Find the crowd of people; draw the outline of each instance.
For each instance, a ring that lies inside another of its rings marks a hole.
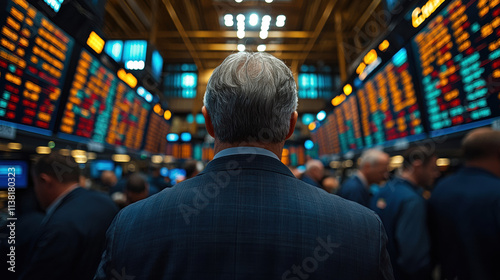
[[[308,160],[304,174],[293,172],[280,161],[285,140],[293,134],[297,117],[297,92],[293,74],[283,62],[268,54],[240,52],[229,56],[213,73],[208,83],[203,108],[207,131],[215,140],[215,158],[205,166],[195,161],[185,164],[186,180],[172,186],[155,168],[150,177],[134,172],[120,182],[112,171],[102,171],[99,186],[95,187],[79,175],[79,166],[73,158],[54,153],[41,157],[32,169],[35,196],[44,214],[19,216],[18,270],[18,279],[331,279],[432,279],[438,271],[440,279],[500,279],[500,270],[496,266],[500,261],[500,131],[484,128],[471,131],[463,140],[464,168],[434,184],[440,173],[436,164],[437,152],[418,145],[403,152],[403,165],[393,177],[389,177],[389,154],[377,149],[366,150],[360,157],[357,172],[340,184],[337,178],[326,172],[323,162],[314,159]],[[430,198],[422,195],[425,188],[432,191]],[[378,192],[371,192],[373,185],[379,185]]]

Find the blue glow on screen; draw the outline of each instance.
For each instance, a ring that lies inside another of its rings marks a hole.
[[[315,120],[315,117],[311,114],[303,114],[302,119],[302,121],[304,125],[308,125]]]
[[[153,51],[152,56],[151,66],[152,68],[153,74],[158,81],[159,79],[160,81],[163,68],[163,59],[157,50]]]
[[[190,133],[186,132],[182,133],[181,134],[181,140],[185,142],[187,142],[191,141],[192,137]]]
[[[12,160],[0,160],[0,189],[9,187],[9,181],[11,186],[17,188],[26,188],[28,183],[28,165],[26,161]]]
[[[308,150],[312,149],[314,146],[314,145],[313,141],[309,140],[306,140],[304,144],[304,147]]]
[[[167,141],[172,142],[178,141],[179,140],[179,136],[178,134],[170,133],[166,136]]]
[[[143,40],[130,40],[124,42],[123,55],[123,61],[127,69],[138,70],[142,70],[144,67],[144,63],[146,59],[147,49],[147,41]]]
[[[53,10],[57,13],[60,9],[61,6],[64,1],[65,0],[44,0],[45,3]]]
[[[123,49],[123,41],[119,40],[110,40],[106,42],[104,50],[106,54],[107,54],[111,57],[117,62],[120,62],[121,60]]]

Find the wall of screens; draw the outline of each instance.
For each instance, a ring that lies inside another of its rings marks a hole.
[[[6,8],[0,12],[1,31],[0,38],[0,86],[3,90],[0,94],[0,120],[14,123],[16,127],[33,132],[50,135],[54,125],[62,89],[74,44],[74,40],[50,21],[42,14],[26,2],[22,0],[6,2]]]
[[[419,76],[423,85],[423,92],[426,105],[431,137],[489,124],[493,118],[500,116],[500,70],[500,5],[499,1],[473,1],[458,0],[452,2],[421,30],[413,39],[414,50],[418,59]]]
[[[426,23],[411,39],[408,46],[401,49],[381,67],[380,65],[360,87],[336,108],[313,134],[313,140],[320,145],[320,154],[337,154],[379,145],[390,146],[398,140],[415,141],[420,139],[453,133],[491,124],[495,120],[500,119],[500,39],[500,1],[456,0],[451,2]],[[332,149],[332,143],[339,143],[341,149]],[[327,130],[334,131],[333,135],[327,135]],[[337,120],[332,123],[329,118]]]
[[[61,137],[72,140],[78,140],[68,136],[83,137],[98,143],[107,144],[114,146],[122,146],[136,150],[148,145],[143,143],[148,122],[158,122],[152,116],[152,105],[140,96],[123,82],[97,59],[86,50],[82,50],[78,62],[71,86],[69,99],[65,107],[60,127]],[[161,116],[161,122],[166,123]]]

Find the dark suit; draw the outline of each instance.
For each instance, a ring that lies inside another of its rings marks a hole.
[[[414,185],[408,181],[397,177],[387,183],[372,200],[371,207],[380,217],[385,227],[388,238],[388,249],[394,269],[394,273],[395,279],[410,279],[421,280],[430,278],[430,239],[428,230],[427,211],[427,207],[426,202],[421,195],[422,188]]]
[[[31,249],[31,258],[21,279],[59,279],[63,280],[74,279],[91,279],[96,270],[105,245],[105,232],[118,210],[114,203],[106,195],[78,187],[65,196],[49,217],[44,220]]]
[[[301,178],[302,181],[313,186],[318,187],[316,188],[321,188],[322,190],[322,186],[320,184],[310,177],[308,175],[304,174]]]
[[[392,270],[385,247],[386,239],[382,223],[372,211],[353,203],[327,193],[295,178],[286,166],[276,159],[266,156],[241,154],[217,158],[210,162],[202,173],[154,196],[126,207],[117,216],[107,233],[107,247],[95,279],[108,279],[117,273],[137,280],[144,279],[300,279],[298,275],[312,279],[392,279]]]
[[[494,279],[500,279],[500,271],[497,266],[500,262],[500,179],[488,171],[476,168],[463,168],[455,174],[441,180],[435,189],[429,202],[430,206],[431,227],[437,249],[438,260],[441,265],[443,279],[479,279],[483,280]]]
[[[343,183],[337,194],[338,195],[344,198],[358,203],[366,207],[369,207],[371,195],[368,189],[357,175],[352,176]]]

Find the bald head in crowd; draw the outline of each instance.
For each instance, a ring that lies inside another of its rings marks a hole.
[[[374,184],[378,184],[387,179],[388,175],[389,155],[381,150],[375,149],[371,149],[364,151],[360,158],[359,167],[359,171],[363,174],[367,181],[369,185]]]
[[[491,172],[500,177],[500,131],[496,131],[489,128],[479,128],[468,133],[462,142],[463,156],[468,166],[482,168]]]
[[[305,174],[307,175],[318,183],[320,183],[324,175],[324,167],[322,162],[318,160],[312,159],[308,161],[307,160]]]

